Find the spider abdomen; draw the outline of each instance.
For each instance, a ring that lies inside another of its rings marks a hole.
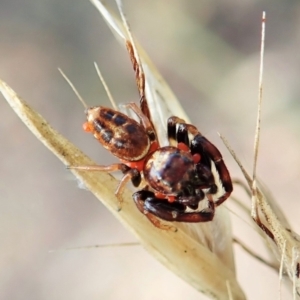
[[[123,160],[134,161],[138,161],[145,157],[149,150],[150,144],[150,140],[144,127],[135,120],[120,112],[106,107],[99,106],[87,109],[86,113],[87,115],[87,122],[85,125],[86,131],[91,131],[96,139],[108,150],[117,157]]]

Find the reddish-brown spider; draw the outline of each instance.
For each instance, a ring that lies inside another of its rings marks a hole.
[[[219,206],[228,198],[232,191],[232,182],[219,150],[200,133],[194,125],[186,124],[183,120],[173,116],[168,119],[168,137],[171,144],[175,140],[177,147],[171,146],[159,148],[154,152],[149,155],[145,162],[143,173],[146,180],[154,191],[150,191],[146,188],[133,194],[133,198],[141,212],[147,211],[162,219],[169,221],[190,222],[202,222],[211,221],[214,216],[215,206]],[[206,197],[208,201],[208,207],[199,211],[199,202]],[[193,136],[190,142],[189,138],[189,134]],[[169,201],[162,201],[161,197],[166,199]]]
[[[229,196],[232,190],[232,185],[229,173],[217,148],[212,144],[192,125],[177,117],[170,117],[167,124],[170,146],[160,147],[151,118],[145,93],[145,78],[142,67],[133,44],[127,39],[126,44],[136,76],[137,84],[140,96],[140,108],[134,102],[125,105],[134,112],[138,118],[139,122],[116,110],[110,108],[99,106],[86,109],[87,122],[83,126],[85,131],[93,133],[94,137],[108,150],[115,156],[119,158],[121,162],[107,166],[98,165],[92,166],[72,166],[68,167],[89,171],[103,171],[108,172],[121,171],[124,175],[119,184],[115,193],[120,203],[122,202],[122,192],[127,182],[131,181],[135,187],[140,186],[143,177],[147,186],[132,195],[138,209],[156,226],[163,229],[167,229],[171,227],[161,224],[157,217],[168,221],[191,222],[206,222],[213,219],[216,206],[222,204]],[[199,210],[199,202],[205,198],[209,201],[207,208]],[[188,136],[192,136],[191,141]]]
[[[83,126],[85,131],[93,133],[94,137],[108,150],[122,161],[108,166],[84,166],[70,167],[84,170],[113,172],[119,170],[124,174],[116,191],[117,198],[122,202],[122,192],[127,182],[131,180],[134,186],[138,187],[141,182],[142,174],[147,184],[145,188],[133,194],[133,198],[139,210],[143,213],[158,227],[164,228],[156,217],[169,221],[190,222],[205,222],[213,219],[215,207],[223,203],[233,190],[229,173],[217,148],[206,139],[193,125],[187,124],[181,119],[174,117],[168,118],[168,137],[171,143],[176,142],[176,146],[159,147],[154,130],[149,120],[135,103],[126,105],[135,112],[140,119],[140,123],[124,114],[109,108],[99,106],[86,109],[87,121]],[[208,201],[208,207],[199,211],[197,206],[206,197]],[[189,133],[194,137],[189,141]],[[188,207],[190,211],[186,212]]]

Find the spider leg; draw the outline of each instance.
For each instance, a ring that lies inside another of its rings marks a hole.
[[[200,180],[204,183],[203,189],[205,187],[205,183],[210,188],[209,193],[215,195],[218,191],[217,181],[219,180],[225,193],[219,197],[215,203],[216,206],[221,205],[230,195],[233,189],[230,175],[224,162],[221,154],[218,149],[201,134],[195,126],[188,124],[183,120],[174,116],[168,119],[168,137],[171,143],[177,142],[177,144],[182,143],[189,147],[191,152],[193,155],[198,154],[200,155],[200,162],[195,166]],[[214,178],[212,162],[214,164],[219,178]],[[189,134],[193,136],[193,140],[189,141]]]
[[[221,154],[217,148],[210,142],[199,132],[195,136],[191,143],[191,154],[198,153],[203,157],[206,156],[214,163],[216,170],[219,175],[220,181],[224,190],[224,194],[215,202],[216,206],[221,205],[230,195],[233,189],[233,188],[229,172],[224,162]]]
[[[181,203],[177,201],[171,203],[167,201],[163,201],[162,199],[156,198],[154,193],[146,190],[142,190],[133,194],[133,198],[139,209],[145,214],[151,214],[159,218],[167,221],[190,222],[207,222],[212,220],[214,216],[215,210],[215,206],[213,201],[209,201],[208,208],[202,210],[198,212],[186,212],[186,206]]]
[[[98,165],[90,165],[74,166],[70,166],[66,167],[69,169],[73,169],[87,171],[97,171],[108,172],[121,171],[124,175],[122,179],[121,179],[117,188],[115,192],[115,194],[119,202],[119,205],[118,210],[121,210],[122,203],[123,201],[122,194],[127,183],[131,180],[132,184],[136,187],[141,183],[141,176],[140,172],[136,169],[132,168],[132,169],[125,165],[126,164],[119,163],[117,164],[113,164],[108,166]]]
[[[170,230],[177,231],[176,227],[168,225],[162,224],[160,220],[152,213],[147,210],[144,205],[145,201],[148,197],[151,197],[155,194],[145,189],[142,190],[137,192],[133,194],[133,199],[136,205],[140,212],[144,214],[153,225],[158,228],[164,230]]]
[[[177,125],[185,124],[185,121],[182,119],[175,116],[173,116],[169,118],[167,122],[167,132],[170,145],[176,145],[181,142],[185,144],[188,148],[189,146],[188,132],[183,128],[177,129]],[[180,131],[179,137],[177,131],[177,130],[181,130]]]
[[[126,47],[130,57],[131,63],[135,73],[136,81],[136,82],[140,96],[140,104],[141,110],[146,117],[151,121],[151,116],[146,97],[145,88],[145,76],[142,65],[139,58],[138,54],[135,48],[135,47],[130,40],[126,40]]]
[[[151,141],[155,140],[156,138],[155,130],[154,129],[150,120],[149,119],[138,106],[136,103],[130,102],[132,103],[125,104],[124,106],[131,109],[138,117],[140,119],[141,123],[145,129]]]

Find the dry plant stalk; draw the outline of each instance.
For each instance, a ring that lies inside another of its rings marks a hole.
[[[121,212],[117,212],[118,202],[114,193],[118,184],[117,180],[109,174],[102,172],[88,172],[72,169],[74,174],[129,230],[133,232],[145,248],[163,264],[198,290],[213,299],[232,299],[241,300],[246,298],[236,279],[232,249],[232,237],[226,209],[219,207],[214,220],[208,224],[195,224],[195,228],[181,224],[176,224],[177,232],[162,230],[155,227],[136,209],[131,196],[132,192],[126,188],[124,192],[124,203]],[[56,131],[36,112],[32,109],[4,82],[0,80],[0,91],[19,117],[44,145],[58,157],[66,166],[73,165],[91,165],[96,164]],[[140,46],[135,46],[139,53],[140,61],[145,73],[146,81],[146,92],[148,101],[153,119],[153,123],[157,124],[158,135],[163,142],[165,135],[166,119],[172,114],[188,120],[176,98],[170,89]],[[129,40],[135,45],[121,7],[121,3],[117,1],[121,14],[123,23],[100,2],[91,0],[101,13],[120,41],[124,44]]]
[[[264,46],[265,36],[265,11],[262,18],[261,60],[260,65],[259,86],[258,107],[254,147],[254,155],[253,172],[251,177],[225,138],[221,136],[224,143],[230,152],[240,168],[246,180],[251,192],[251,216],[256,223],[262,230],[262,235],[266,243],[272,251],[272,253],[278,261],[277,265],[280,282],[282,278],[282,272],[285,271],[290,279],[293,287],[292,289],[293,299],[300,299],[300,236],[291,230],[287,220],[281,210],[275,202],[271,195],[264,191],[257,179],[256,173],[260,134],[261,114],[263,83],[262,85],[263,69]]]

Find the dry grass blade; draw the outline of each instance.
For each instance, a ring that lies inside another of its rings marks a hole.
[[[274,237],[270,239],[266,232],[262,231],[264,233],[263,237],[271,248],[279,263],[281,261],[293,285],[293,292],[295,300],[296,294],[300,297],[300,281],[299,277],[300,259],[300,237],[290,229],[284,226],[286,224],[285,219],[282,223],[279,216],[274,211],[270,202],[272,201],[270,197],[264,193],[260,187],[256,187],[256,192],[255,197],[252,198],[252,204],[260,216],[263,216],[264,220],[263,223]],[[229,151],[239,166],[250,188],[252,189],[253,181],[241,162],[225,138],[222,135],[221,138]]]
[[[285,218],[281,223],[280,216],[276,215],[269,203],[271,201],[263,191],[257,187],[256,169],[257,165],[258,154],[260,134],[261,113],[263,84],[263,64],[264,52],[265,30],[265,25],[266,15],[263,11],[262,20],[261,56],[260,63],[259,90],[259,98],[257,117],[257,122],[255,134],[254,153],[254,162],[252,184],[251,188],[252,192],[252,202],[251,215],[254,220],[264,232],[268,241],[269,236],[273,241],[269,242],[277,255],[279,260],[281,260],[289,277],[293,284],[293,294],[295,300],[297,295],[300,296],[300,276],[299,272],[300,266],[300,241],[299,236],[294,233],[287,227]],[[266,221],[262,222],[260,219],[260,212]],[[275,245],[271,242],[275,241]]]
[[[125,203],[121,212],[116,212],[117,202],[114,192],[118,182],[111,176],[105,173],[99,172],[81,172],[77,170],[72,170],[75,175],[98,199],[102,201],[119,220],[136,235],[145,248],[162,262],[166,266],[196,288],[212,298],[217,299],[228,299],[228,283],[234,299],[246,299],[235,278],[235,274],[227,267],[212,253],[206,248],[197,243],[181,230],[176,232],[159,230],[155,227],[141,214],[137,210],[131,198],[131,191],[127,189],[124,194]],[[3,95],[19,117],[45,146],[49,148],[65,165],[75,165],[92,164],[94,163],[72,144],[57,132],[37,113],[32,109],[22,100],[17,95],[5,82],[0,81],[0,89]]]
[[[256,190],[255,197],[252,197],[252,205],[259,215],[264,217],[264,224],[273,236],[273,241],[263,230],[262,233],[264,238],[275,254],[278,262],[282,261],[284,268],[293,284],[294,299],[296,294],[300,295],[300,282],[299,278],[300,258],[300,239],[298,235],[286,227],[286,220],[281,221],[280,216],[284,214],[281,211],[280,215],[276,214],[273,207],[275,205],[277,210],[279,209],[277,205],[273,204],[273,199],[264,193],[260,187],[255,187]],[[240,168],[248,184],[250,189],[253,185],[253,181],[234,151],[230,146],[227,140],[222,135],[221,138]]]
[[[256,177],[256,172],[258,153],[260,133],[262,94],[262,83],[263,61],[265,33],[265,13],[263,13],[262,22],[262,35],[261,60],[259,82],[259,99],[257,117],[255,136],[254,151],[253,177],[251,177],[245,169],[235,153],[229,145],[225,138],[221,136],[224,143],[239,166],[245,178],[252,193],[251,198],[251,215],[253,219],[262,230],[263,234],[263,237],[273,251],[280,265],[278,264],[278,271],[281,279],[282,269],[282,265],[284,270],[288,274],[293,286],[293,298],[295,299],[300,297],[300,237],[291,230],[285,217],[273,200],[261,187]]]
[[[102,15],[114,34],[120,42],[124,45],[130,44],[134,50],[135,54],[134,60],[138,66],[134,63],[134,69],[136,74],[136,78],[139,78],[144,71],[145,76],[146,96],[152,120],[161,146],[168,145],[166,130],[166,121],[169,116],[175,115],[188,120],[178,101],[143,49],[135,40],[132,36],[129,26],[123,11],[121,2],[117,1],[122,21],[110,10],[99,1],[95,0],[91,0]],[[220,259],[233,273],[235,268],[234,263],[232,245],[232,236],[230,222],[228,215],[228,211],[221,206],[218,209],[213,222],[205,224],[179,224],[177,225],[196,241],[204,245]],[[143,90],[140,94],[143,100]]]
[[[156,128],[159,139],[162,140],[161,145],[167,145],[168,143],[165,133],[166,131],[166,124],[165,120],[171,115],[175,115],[182,118],[187,121],[190,120],[182,108],[179,102],[174,94],[154,65],[146,53],[136,40],[134,41],[140,57],[146,79],[146,92],[148,95],[147,99],[151,110],[152,120],[154,124],[162,124]],[[104,5],[101,1],[95,0],[90,0],[91,2],[99,11],[117,39],[125,46],[126,41],[129,37],[124,26],[119,18],[114,12]],[[151,88],[155,85],[155,89]]]
[[[255,197],[252,198],[252,203],[254,210],[258,212],[258,214],[264,217],[263,223],[272,234],[274,239],[272,241],[265,231],[264,237],[273,250],[278,261],[282,261],[284,268],[293,284],[293,289],[294,299],[296,299],[296,293],[300,293],[299,267],[300,265],[300,237],[289,229],[284,226],[274,211],[269,203],[269,197],[263,193],[259,187],[256,187],[256,192]],[[240,161],[225,139],[221,137],[224,143],[241,169],[247,181],[250,189],[252,187],[253,181],[248,173],[245,169]]]

